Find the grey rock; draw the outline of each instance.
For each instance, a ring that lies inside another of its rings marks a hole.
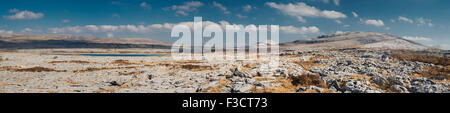
[[[376,84],[379,85],[386,85],[388,82],[389,81],[384,78],[380,76],[375,76],[370,79]]]
[[[250,93],[250,91],[253,85],[249,84],[234,84],[232,89],[231,92],[232,93]]]
[[[392,90],[396,92],[403,93],[409,93],[408,89],[405,87],[399,85],[395,85],[391,87],[391,91]]]
[[[448,88],[442,85],[438,84],[434,85],[422,85],[414,87],[410,87],[409,91],[413,92],[414,93],[447,93],[449,92]]]

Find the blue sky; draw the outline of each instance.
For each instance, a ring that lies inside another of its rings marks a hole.
[[[54,34],[83,35],[99,37],[146,37],[171,42],[177,40],[170,37],[170,27],[176,24],[185,24],[193,21],[194,16],[201,16],[206,21],[223,25],[229,24],[258,25],[280,25],[280,41],[284,42],[308,38],[330,33],[354,31],[364,31],[383,32],[405,37],[430,46],[439,46],[446,49],[450,49],[450,39],[448,35],[450,30],[450,0],[444,0],[126,0],[32,0],[14,0],[10,1],[3,1],[0,5],[0,33],[47,34]]]

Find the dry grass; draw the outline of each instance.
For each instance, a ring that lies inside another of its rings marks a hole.
[[[5,71],[11,71],[21,68],[20,66],[2,66],[4,67],[0,67],[0,70]]]
[[[158,65],[168,67],[172,67],[172,69],[185,69],[191,71],[198,71],[211,70],[215,70],[216,68],[212,66],[199,65],[195,64],[173,64],[163,63],[159,63],[161,64],[156,64]]]
[[[109,88],[105,89],[101,88],[96,90],[95,89],[94,93],[102,93],[107,92],[111,93],[115,92],[115,89],[113,88]]]
[[[293,55],[279,55],[282,57],[293,58],[297,58],[302,56],[303,55],[295,54]]]
[[[57,70],[49,68],[42,67],[36,66],[38,67],[26,68],[20,69],[16,69],[13,71],[20,72],[65,72],[68,70]]]
[[[392,57],[399,60],[404,61],[416,61],[421,62],[434,64],[439,65],[448,66],[450,63],[450,58],[444,58],[443,56],[439,56],[424,54],[402,54],[396,53],[391,55],[391,57]]]
[[[82,70],[77,70],[71,72],[76,73],[91,72],[105,70],[120,69],[129,69],[136,68],[136,66],[131,66],[127,67],[110,67],[96,68],[90,68],[92,67]]]
[[[327,88],[327,86],[325,82],[317,75],[313,74],[304,74],[306,75],[302,75],[294,77],[292,77],[288,78],[292,80],[292,84],[296,86],[300,85],[303,86],[308,86],[312,85],[323,88]]]
[[[226,79],[222,79],[218,81],[220,82],[219,83],[218,85],[213,87],[209,87],[204,90],[203,89],[203,93],[222,93],[221,89],[224,87],[226,87],[226,86],[231,84],[231,81],[230,81]]]
[[[310,68],[318,66],[323,66],[323,64],[317,63],[314,62],[315,59],[328,59],[329,57],[317,55],[312,57],[308,60],[306,61],[294,61],[293,63],[303,66],[304,69],[306,70],[310,70]]]
[[[96,62],[92,62],[77,60],[73,60],[69,61],[54,61],[48,62],[52,64],[63,63],[69,63],[84,64],[89,64],[94,63]]]
[[[432,77],[443,77],[448,80],[450,80],[450,66],[440,67],[436,67],[437,66],[433,67],[430,67],[425,69],[417,74],[418,75],[421,77],[431,78]]]
[[[253,87],[251,90],[251,92],[256,93],[296,93],[296,90],[302,86],[296,86],[292,84],[292,80],[283,78],[284,77],[279,77],[273,82],[276,83],[281,83],[281,86],[273,87],[265,87],[261,89],[256,89],[256,87]]]
[[[116,60],[110,63],[112,64],[125,65],[129,65],[136,64],[138,63],[133,63],[128,60],[118,59],[120,60]]]

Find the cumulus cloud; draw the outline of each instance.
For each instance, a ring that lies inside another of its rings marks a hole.
[[[213,6],[218,8],[224,12],[224,14],[230,14],[230,13],[227,8],[223,5],[214,1],[213,4]]]
[[[319,33],[320,31],[320,29],[315,26],[305,27],[304,26],[302,27],[286,26],[281,26],[279,27],[281,32],[291,34],[312,34]]]
[[[41,30],[36,30],[29,28],[24,28],[24,29],[20,31],[23,33],[32,33],[41,32]]]
[[[3,17],[10,20],[25,20],[38,19],[44,17],[44,14],[42,13],[37,13],[25,10],[24,11],[20,11],[16,9],[12,9],[8,12],[15,13],[14,15],[4,16]]]
[[[184,2],[184,4],[182,5],[172,5],[171,7],[163,8],[163,10],[172,10],[176,11],[176,14],[180,14],[186,16],[188,15],[188,12],[190,12],[198,10],[198,8],[204,5],[202,2],[196,1],[192,1],[190,2]]]
[[[398,19],[400,21],[402,21],[410,23],[414,23],[413,20],[410,19],[402,16],[399,16]]]
[[[384,22],[381,20],[367,19],[369,20],[360,20],[363,21],[364,24],[368,25],[372,25],[377,27],[381,27],[384,26]]]
[[[245,5],[244,7],[243,5],[243,10],[246,12],[248,12],[252,10],[254,8],[250,5]]]
[[[425,26],[432,27],[435,25],[433,24],[431,19],[426,19],[422,17],[421,17],[416,19],[417,25],[418,26]]]
[[[359,16],[356,12],[352,12],[352,15],[356,18]]]
[[[78,34],[101,33],[105,33],[108,37],[108,34],[114,34],[118,33],[127,34],[146,34],[155,33],[170,32],[172,28],[176,25],[185,25],[192,29],[193,29],[194,22],[180,22],[178,23],[166,23],[162,24],[140,25],[96,25],[74,26],[52,28],[49,28],[48,31],[49,33],[58,34]],[[318,33],[321,31],[315,26],[305,27],[283,26],[279,26],[280,28],[280,33],[291,34],[311,34]],[[214,22],[208,21],[203,21],[203,26],[212,25],[217,25],[221,26],[221,27],[224,31],[227,25],[238,25],[236,24],[230,24],[229,22],[225,21]],[[251,26],[256,26],[254,25],[248,25]]]
[[[333,19],[344,18],[348,17],[346,15],[340,12],[329,10],[321,10],[316,8],[312,6],[308,6],[308,5],[302,2],[297,3],[293,4],[292,3],[286,4],[277,4],[273,2],[267,2],[266,5],[268,5],[268,6],[276,9],[287,15],[295,17],[301,22],[305,22],[307,21],[303,18],[306,17],[315,17]]]
[[[403,36],[404,39],[415,41],[432,41],[432,39],[430,38],[424,37],[420,37],[414,36],[416,37],[408,36]]]
[[[14,32],[9,30],[9,31],[4,30],[0,30],[0,34],[13,34]]]

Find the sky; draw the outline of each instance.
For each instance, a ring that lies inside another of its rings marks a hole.
[[[450,49],[450,4],[450,0],[7,0],[0,3],[0,33],[15,33],[35,35],[60,34],[79,36],[89,36],[109,38],[127,37],[140,38],[150,38],[170,42],[178,40],[170,37],[171,28],[178,24],[188,24],[194,21],[194,17],[202,17],[204,23],[224,25],[234,24],[251,25],[280,25],[280,42],[286,42],[316,37],[320,35],[344,32],[358,31],[377,32],[382,32],[400,36],[430,46],[439,47],[445,49]]]

